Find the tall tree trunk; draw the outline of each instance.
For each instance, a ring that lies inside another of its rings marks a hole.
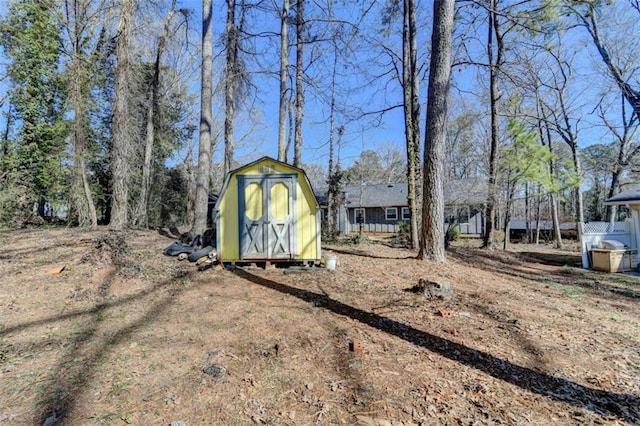
[[[129,118],[129,104],[128,99],[130,79],[129,62],[128,58],[131,32],[131,23],[136,0],[122,0],[118,29],[118,36],[116,42],[116,54],[117,60],[115,82],[115,104],[113,117],[112,132],[113,143],[112,148],[112,172],[113,188],[111,220],[110,226],[115,230],[121,230],[127,228],[129,224],[128,217],[128,196],[129,172],[131,152],[130,140],[131,130],[128,124]]]
[[[151,84],[150,96],[148,102],[146,117],[146,124],[145,147],[142,173],[143,171],[141,190],[137,206],[137,212],[135,220],[136,225],[148,228],[148,206],[150,193],[153,153],[155,142],[155,119],[157,112],[159,97],[160,76],[161,60],[169,33],[171,20],[175,12],[176,0],[172,0],[171,7],[165,19],[162,35],[158,39],[156,55],[153,72],[153,76]]]
[[[497,0],[490,0],[488,9],[489,19],[488,31],[487,50],[490,74],[490,101],[491,135],[489,165],[489,180],[488,178],[489,191],[486,212],[486,220],[487,224],[484,237],[483,246],[489,249],[494,248],[495,223],[496,219],[496,211],[498,200],[498,184],[497,180],[499,144],[498,135],[499,130],[498,125],[498,104],[500,96],[498,86],[498,75],[503,59],[503,50],[502,37],[500,33],[499,26],[497,6]],[[494,57],[494,36],[497,46],[497,51]]]
[[[509,246],[510,240],[510,228],[509,223],[511,219],[512,213],[513,202],[515,193],[515,183],[511,181],[511,172],[508,173],[507,180],[508,181],[507,188],[507,196],[505,208],[505,213],[503,225],[504,238],[503,245],[503,250],[507,250]]]
[[[577,222],[576,226],[579,227],[584,221],[584,205],[583,196],[580,183],[574,188],[575,195],[576,216]],[[574,166],[574,171],[579,178],[582,174],[581,160],[578,152],[579,148],[575,139],[571,146],[572,155]]]
[[[572,125],[565,99],[566,83],[567,79],[565,71],[561,68],[564,85],[558,91],[558,97],[560,109],[559,112],[561,114],[560,121],[556,124],[558,132],[562,138],[569,147],[571,151],[574,168],[574,172],[580,181],[582,172],[578,143],[578,134],[577,123],[575,129]],[[584,212],[582,191],[580,187],[581,183],[579,182],[573,190],[574,196],[574,201],[576,224],[576,229],[579,229],[580,224],[584,222]],[[566,64],[558,62],[558,66],[562,67]]]
[[[550,154],[548,169],[552,182],[556,182],[556,170],[554,154],[554,150],[549,123],[546,112],[538,91],[536,89],[536,108],[540,119],[538,122],[538,129],[541,143],[548,146]],[[562,237],[560,231],[560,227],[558,211],[557,194],[555,187],[549,194],[552,220],[552,224],[554,232],[555,248],[562,248]],[[539,238],[539,230],[538,228],[536,238],[536,244],[538,244]]]
[[[235,94],[238,64],[238,30],[236,26],[235,9],[236,11],[236,0],[227,0],[226,42],[227,40],[226,61],[225,86],[225,111],[224,134],[225,143],[224,164],[224,173],[225,175],[231,170],[234,147],[233,133],[234,129],[235,101]]]
[[[536,225],[534,235],[534,242],[537,246],[539,244],[540,232],[540,221],[541,213],[542,197],[539,190],[536,199]]]
[[[525,215],[524,213],[525,219],[525,243],[530,243],[532,240],[532,231],[530,226],[531,222],[531,212],[530,207],[531,203],[530,196],[530,187],[529,182],[525,182]]]
[[[196,180],[196,189],[194,213],[194,220],[191,230],[192,236],[202,235],[206,229],[207,223],[208,200],[210,183],[211,156],[213,151],[212,130],[213,117],[212,110],[213,87],[212,82],[213,38],[213,19],[212,0],[203,0],[202,45],[201,90],[201,112],[199,136],[198,166]]]
[[[417,58],[417,36],[414,0],[404,0],[403,52],[403,82],[405,129],[407,160],[407,179],[408,185],[407,198],[410,214],[411,248],[415,249],[419,248],[419,215],[418,202],[419,198],[418,183],[419,179],[420,131],[419,121],[420,117],[419,90],[419,80]]]
[[[617,157],[612,167],[611,178],[607,198],[613,197],[620,186],[620,181],[625,171],[625,167],[635,163],[637,155],[640,153],[640,145],[635,144],[635,148],[633,143],[636,139],[637,132],[640,128],[640,116],[634,112],[627,118],[625,102],[624,96],[622,96],[621,103],[621,112],[623,127],[621,132],[609,123],[604,112],[600,114],[608,128],[615,136],[619,144]],[[609,222],[614,222],[618,206],[610,205],[606,207],[606,216]]]
[[[191,146],[185,159],[185,166],[187,178],[186,201],[186,207],[185,224],[193,224],[195,220],[195,215],[196,181],[194,167],[193,152]]]
[[[340,211],[343,199],[342,196],[342,184],[343,172],[341,171],[340,150],[344,133],[344,126],[340,125],[336,130],[337,136],[337,146],[332,149],[332,156],[334,165],[332,166],[333,174],[330,178],[330,182],[332,195],[331,200],[332,204],[331,215],[332,226],[331,227],[332,236],[336,236],[341,232],[340,219]]]
[[[337,48],[334,53],[332,73],[331,94],[330,114],[329,121],[330,126],[329,131],[329,149],[328,172],[327,210],[327,216],[326,220],[327,226],[327,232],[331,239],[337,235],[336,224],[336,203],[338,192],[339,181],[340,176],[336,174],[334,162],[335,151],[334,147],[335,121],[335,99],[337,64]]]
[[[304,100],[303,78],[304,70],[303,65],[304,43],[304,31],[305,27],[304,14],[304,6],[305,0],[297,0],[296,39],[296,77],[295,128],[294,151],[294,157],[293,164],[296,168],[301,166],[301,154],[303,142],[303,133],[302,128],[303,122]]]
[[[450,81],[454,5],[454,0],[440,0],[434,2],[434,12],[429,80],[424,160],[424,171],[422,221],[422,236],[418,258],[422,259],[426,258],[441,262],[446,261],[444,243],[444,197],[443,193],[444,157],[444,149],[446,141],[446,128],[449,85]]]
[[[12,105],[9,105],[6,115],[6,125],[3,134],[1,153],[2,153],[2,157],[7,157],[9,154],[9,138],[14,118]],[[0,170],[1,172],[5,170]]]
[[[622,167],[617,166],[612,173],[611,182],[607,195],[607,199],[614,196],[619,185],[620,176],[622,173]],[[607,206],[607,220],[611,223],[615,222],[615,217],[617,210],[616,206]]]
[[[280,56],[280,75],[279,98],[279,110],[278,133],[278,160],[286,162],[286,148],[287,144],[286,139],[287,103],[288,105],[287,91],[288,57],[289,53],[288,42],[288,26],[289,4],[289,0],[282,0],[281,23],[281,36],[280,41],[281,45]]]
[[[86,134],[85,130],[88,125],[88,118],[86,110],[87,102],[85,94],[88,90],[88,71],[82,63],[87,59],[82,57],[83,29],[88,24],[87,11],[90,2],[86,0],[67,0],[64,4],[65,13],[67,17],[68,32],[72,50],[70,88],[74,114],[73,130],[74,140],[74,170],[72,188],[72,199],[77,213],[79,226],[88,226],[92,229],[97,229],[97,214],[92,192],[89,184],[85,162]]]
[[[79,226],[83,227],[88,226],[92,229],[97,229],[97,215],[86,171],[85,162],[85,156],[86,136],[85,127],[87,124],[87,115],[85,110],[86,100],[83,95],[84,73],[81,67],[80,51],[75,51],[72,61],[73,73],[73,78],[70,79],[72,100],[74,111],[74,121],[73,125],[74,131],[74,181],[72,185],[73,191],[72,195],[77,213]],[[74,43],[74,48],[78,45]]]
[[[559,249],[563,246],[562,236],[560,230],[560,223],[558,209],[558,203],[557,192],[550,192],[550,197],[552,221],[554,232],[555,247]],[[553,154],[554,151],[552,138],[548,123],[545,118],[545,123],[547,142],[549,148],[549,152]],[[549,164],[549,172],[553,179],[555,179],[556,169],[555,164],[555,160],[551,154]]]
[[[295,95],[295,93],[291,92],[291,97],[287,105],[287,116],[289,125],[289,129],[295,129],[295,120],[294,116],[295,106],[295,101],[293,98]],[[289,156],[291,151],[291,147],[294,143],[293,138],[294,140],[295,132],[293,131],[289,131],[286,140],[287,140],[285,148],[284,158],[284,162],[289,163]]]

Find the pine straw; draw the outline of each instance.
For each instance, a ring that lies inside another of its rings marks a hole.
[[[416,261],[410,251],[373,244],[331,247],[338,258],[338,270],[286,274],[281,270],[247,269],[197,272],[195,266],[160,254],[172,241],[152,232],[137,232],[115,237],[105,231],[43,230],[0,233],[2,280],[0,288],[0,396],[0,424],[39,424],[55,415],[62,424],[164,424],[183,420],[187,425],[304,424],[619,424],[639,422],[640,367],[639,304],[633,292],[622,294],[615,289],[639,290],[638,279],[584,271],[544,260],[544,254],[576,260],[577,254],[527,247],[525,251],[488,253],[470,248],[455,248],[446,264]],[[429,300],[408,290],[422,277],[450,283],[456,295],[452,301]],[[363,353],[351,352],[349,344],[356,340],[363,344]],[[47,275],[53,266],[66,266],[61,274]]]

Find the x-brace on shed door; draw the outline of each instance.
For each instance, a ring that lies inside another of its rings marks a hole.
[[[278,259],[287,259],[292,258],[295,252],[296,236],[295,208],[296,192],[296,174],[274,174],[272,175],[238,175],[240,242],[240,257],[245,260]]]

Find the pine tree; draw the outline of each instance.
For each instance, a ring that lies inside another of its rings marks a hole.
[[[22,207],[24,214],[29,215],[32,204],[37,203],[40,217],[45,217],[45,202],[53,198],[58,190],[57,186],[63,179],[61,163],[63,158],[67,128],[63,115],[63,106],[66,94],[65,82],[59,71],[59,47],[61,36],[60,31],[52,18],[55,14],[55,2],[23,0],[10,3],[7,15],[0,23],[1,42],[9,59],[8,74],[12,83],[9,96],[15,115],[16,121],[22,123],[15,152],[15,158],[10,173],[18,176],[24,189],[24,202]]]

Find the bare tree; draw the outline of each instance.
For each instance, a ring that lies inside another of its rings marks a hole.
[[[417,249],[419,245],[419,211],[418,207],[419,191],[420,142],[420,125],[419,72],[417,60],[417,37],[415,0],[404,0],[403,21],[403,56],[402,60],[403,68],[402,78],[403,84],[403,92],[407,165],[407,180],[408,184],[407,199],[410,212],[410,226],[411,248]]]
[[[550,66],[550,79],[541,83],[551,95],[552,102],[540,100],[544,104],[549,124],[553,130],[567,145],[571,152],[575,178],[579,179],[582,173],[581,160],[578,143],[581,118],[574,118],[571,109],[571,102],[569,95],[570,76],[572,72],[572,64],[570,58],[562,58],[562,46],[558,44],[557,51],[547,50],[552,62]],[[576,213],[575,218],[577,223],[584,223],[584,216],[583,197],[579,182],[573,187]]]
[[[295,120],[294,154],[293,165],[300,168],[303,140],[303,133],[302,128],[303,124],[304,104],[304,88],[303,84],[304,70],[304,39],[305,23],[304,10],[305,0],[297,0],[296,7],[296,81]]]
[[[87,129],[89,125],[88,102],[88,97],[91,75],[89,68],[93,62],[86,51],[85,47],[94,34],[95,24],[92,19],[102,7],[102,2],[94,2],[87,0],[65,0],[63,4],[63,24],[66,29],[70,48],[68,54],[70,58],[69,80],[72,104],[74,112],[73,125],[73,148],[74,170],[71,194],[80,226],[89,226],[93,229],[97,229],[97,214],[92,192],[90,187],[86,164]]]
[[[327,234],[332,238],[336,236],[338,232],[337,225],[340,186],[340,182],[342,178],[339,161],[336,161],[335,138],[334,138],[336,131],[335,124],[336,102],[336,80],[338,56],[337,48],[334,48],[333,56],[331,90],[330,111],[329,122],[330,126],[329,131],[329,150],[328,171],[327,212]],[[339,142],[344,130],[341,126],[337,131],[339,134]]]
[[[185,222],[192,225],[195,221],[196,189],[196,180],[194,168],[193,151],[193,147],[190,146],[184,161],[184,165],[187,181],[186,205]]]
[[[624,97],[632,107],[636,115],[640,115],[640,87],[633,86],[633,75],[637,73],[637,64],[633,64],[629,63],[629,56],[625,53],[622,58],[614,58],[611,52],[612,50],[607,44],[601,32],[599,20],[601,9],[610,6],[607,2],[602,2],[590,0],[581,0],[583,1],[566,2],[565,7],[575,16],[588,32],[604,64],[608,70],[610,75],[621,91]],[[636,11],[640,12],[637,2],[632,1],[631,5]],[[619,48],[614,48],[613,50],[619,50]]]
[[[212,75],[213,45],[213,17],[212,0],[203,0],[202,5],[203,18],[202,27],[202,54],[201,77],[201,111],[199,141],[198,166],[196,180],[196,192],[195,197],[194,220],[191,230],[192,236],[202,235],[207,228],[207,212],[210,181],[209,173],[211,166],[211,158],[213,150],[212,131],[213,120],[212,105],[213,92]]]
[[[478,176],[483,167],[483,153],[480,146],[477,142],[479,138],[477,127],[481,121],[482,114],[467,110],[463,106],[453,107],[449,107],[450,113],[457,109],[458,115],[454,117],[449,117],[447,138],[446,159],[445,163],[446,169],[446,175],[448,179],[458,179]]]
[[[286,138],[286,117],[288,101],[287,94],[288,57],[289,53],[288,27],[289,11],[289,0],[282,0],[282,6],[280,18],[281,29],[280,34],[280,66],[279,79],[280,77],[279,104],[278,135],[278,160],[285,162],[287,153],[286,149],[287,145]]]
[[[224,175],[230,170],[234,151],[234,141],[233,136],[235,111],[237,91],[237,80],[239,73],[239,60],[238,56],[239,44],[239,31],[236,25],[236,0],[227,0],[226,43],[226,55],[225,86],[225,112],[224,135],[225,142],[224,163]]]
[[[494,231],[496,227],[496,209],[498,201],[497,175],[498,171],[499,143],[499,122],[498,112],[499,108],[500,92],[498,86],[498,76],[504,63],[504,34],[501,29],[499,18],[500,14],[498,10],[498,0],[489,0],[487,9],[488,15],[487,54],[489,67],[490,79],[490,117],[491,121],[490,144],[488,179],[489,189],[486,212],[486,228],[483,242],[483,246],[490,249],[494,247]]]
[[[444,216],[443,171],[444,150],[446,139],[447,106],[450,81],[454,4],[454,0],[439,0],[434,2],[434,11],[429,79],[424,160],[424,171],[422,221],[422,238],[420,244],[419,259],[430,259],[441,262],[446,260],[444,244]]]
[[[548,164],[549,175],[552,179],[556,179],[556,161],[554,153],[554,147],[550,129],[549,121],[539,91],[536,91],[536,105],[540,119],[538,125],[539,136],[542,144],[547,146],[551,155]],[[558,213],[557,188],[552,188],[549,194],[549,200],[551,207],[552,222],[554,231],[555,243],[556,248],[563,248],[562,236],[560,230],[560,223]],[[537,226],[536,235],[536,243],[538,242],[539,226]],[[539,220],[536,222],[539,224]]]
[[[130,144],[130,129],[128,124],[129,116],[129,101],[128,97],[130,80],[129,57],[131,30],[131,23],[135,6],[135,0],[122,0],[118,29],[118,36],[116,42],[116,52],[117,60],[115,82],[115,95],[112,131],[113,146],[112,151],[112,158],[113,200],[110,226],[115,230],[121,230],[127,228],[129,224],[128,211],[129,204],[128,200],[129,194],[128,190],[131,149]]]
[[[169,34],[171,21],[176,11],[176,0],[172,0],[170,8],[165,18],[163,30],[157,41],[156,55],[153,67],[153,72],[146,114],[146,121],[145,144],[141,186],[136,215],[134,219],[134,224],[144,227],[148,227],[148,208],[151,180],[152,161],[155,142],[155,124],[158,107],[160,80],[160,74],[162,57]]]
[[[614,137],[614,145],[617,149],[617,155],[614,162],[610,165],[611,169],[611,179],[609,189],[607,194],[607,198],[613,197],[619,188],[621,178],[624,172],[634,161],[640,153],[640,143],[637,142],[636,137],[640,128],[640,119],[635,112],[627,113],[625,106],[624,94],[623,96],[621,110],[621,119],[622,125],[620,129],[609,120],[602,104],[599,107],[599,116]],[[607,217],[610,222],[614,221],[616,211],[615,206],[607,206]]]

